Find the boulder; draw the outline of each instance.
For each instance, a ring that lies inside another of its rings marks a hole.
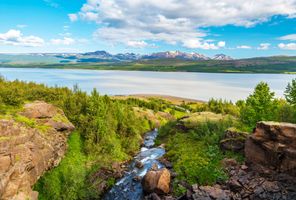
[[[62,131],[69,132],[69,130],[74,130],[74,128],[73,124],[69,122],[65,115],[63,111],[52,105],[42,101],[34,101],[36,102],[26,104],[22,112],[20,112],[21,115],[31,119],[34,119],[35,121],[48,126],[52,127],[58,131]]]
[[[67,135],[75,128],[67,119],[61,110],[51,105],[44,102],[36,102],[25,105],[23,112],[17,114],[25,117],[14,118],[12,115],[7,119],[1,119],[0,122],[0,200],[18,199],[20,200],[27,199],[34,200],[38,198],[38,193],[31,190],[31,188],[42,175],[48,170],[58,165],[65,153],[67,148]],[[58,119],[53,119],[57,113],[63,117],[63,121],[59,122],[63,128],[62,132],[46,122]]]
[[[145,192],[149,194],[155,192],[153,193],[160,194],[165,194],[169,193],[170,189],[170,183],[171,179],[169,170],[165,168],[157,170],[151,170],[146,173],[142,180],[142,185]]]
[[[285,172],[296,176],[296,125],[288,123],[268,122],[259,122],[256,127],[252,135],[250,135],[246,141],[245,145],[245,149],[246,161],[249,163],[262,165],[276,170],[280,172]]]
[[[236,152],[243,152],[245,144],[245,141],[247,137],[248,133],[237,131],[237,130],[233,128],[229,128],[231,129],[226,130],[224,136],[224,137],[220,142],[220,146],[222,150],[226,150]]]

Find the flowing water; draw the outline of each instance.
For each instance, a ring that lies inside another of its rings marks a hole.
[[[143,177],[151,167],[155,164],[160,168],[163,168],[163,166],[157,159],[161,157],[165,154],[165,150],[160,147],[154,147],[154,142],[157,136],[158,132],[159,131],[156,130],[146,133],[144,140],[144,144],[139,154],[135,156],[127,171],[123,177],[119,180],[116,183],[109,192],[105,195],[104,200],[138,200],[142,199],[143,195],[143,190],[140,181],[135,180],[135,177]],[[139,169],[135,166],[137,161],[143,162],[143,167]]]

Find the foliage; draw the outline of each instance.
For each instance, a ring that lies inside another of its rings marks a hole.
[[[33,121],[22,116],[16,114],[25,102],[37,100],[43,100],[53,104],[63,109],[67,117],[75,126],[77,131],[69,143],[69,152],[59,167],[52,170],[39,181],[36,188],[42,195],[42,199],[80,199],[89,188],[82,187],[84,183],[91,175],[90,170],[96,171],[103,167],[109,167],[115,162],[119,162],[127,160],[139,149],[140,145],[141,134],[152,128],[148,125],[152,124],[145,119],[136,115],[132,108],[127,102],[114,100],[106,96],[102,96],[95,90],[89,95],[81,90],[76,86],[71,90],[67,88],[50,87],[40,84],[22,82],[17,80],[10,82],[0,78],[0,111],[2,115],[13,114],[16,120],[29,126],[45,132],[48,127],[42,127]],[[67,121],[57,114],[53,119],[59,121]],[[80,138],[81,143],[76,141]]]
[[[254,127],[256,123],[256,122],[261,121],[268,120],[272,120],[275,118],[278,104],[276,100],[274,98],[274,92],[271,92],[269,87],[267,83],[261,82],[255,88],[254,92],[247,98],[246,102],[243,106],[240,111],[240,115],[242,122],[250,127]]]
[[[201,103],[203,102],[197,103],[190,103],[186,106],[189,106],[189,110],[190,110],[193,112],[200,112],[207,111],[217,113],[225,114],[229,114],[235,116],[239,116],[239,107],[234,104],[233,102],[225,100],[219,99],[220,100],[211,99],[206,103]]]
[[[180,181],[186,181],[190,184],[198,183],[201,184],[212,184],[219,180],[225,180],[226,176],[219,162],[226,156],[220,151],[218,144],[226,129],[235,123],[233,119],[227,118],[217,121],[209,121],[197,122],[195,127],[185,132],[177,128],[176,124],[181,122],[172,122],[161,128],[157,143],[166,143],[167,156],[169,160],[173,162],[174,168],[178,175],[177,179]],[[177,187],[175,191],[182,190],[182,188]]]
[[[286,88],[285,93],[285,95],[287,102],[294,106],[296,106],[296,79],[293,79],[291,83],[290,82]]]
[[[68,142],[69,148],[64,159],[63,159],[58,167],[53,170],[46,173],[37,183],[34,188],[36,190],[39,192],[39,199],[44,200],[48,199],[55,200],[63,199],[67,200],[82,199],[84,195],[84,183],[86,176],[86,156],[83,152],[83,143],[78,132],[73,132],[69,138]]]

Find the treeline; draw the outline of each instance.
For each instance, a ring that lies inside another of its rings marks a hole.
[[[93,184],[88,181],[101,167],[108,168],[115,162],[119,162],[127,160],[139,149],[141,134],[152,128],[147,120],[135,115],[131,106],[127,102],[123,101],[114,100],[106,96],[102,96],[95,90],[89,95],[76,87],[72,90],[66,88],[50,87],[40,84],[22,82],[17,80],[10,82],[0,78],[0,115],[13,114],[16,110],[20,109],[25,102],[37,100],[43,100],[53,104],[63,109],[67,117],[76,127],[76,132],[70,137],[69,144],[69,151],[65,158],[59,166],[43,176],[36,185],[34,189],[38,190],[40,199],[65,199],[69,200],[74,199],[94,199],[100,197],[102,189]],[[100,181],[106,180],[98,180],[96,184]]]
[[[199,112],[208,111],[216,113],[227,114],[231,115],[238,118],[245,127],[253,128],[258,121],[275,121],[296,123],[296,78],[286,86],[284,94],[285,98],[276,98],[275,93],[271,91],[267,83],[261,82],[256,86],[252,94],[249,95],[246,100],[240,100],[235,103],[231,101],[224,100],[220,99],[219,100],[211,99],[206,103],[194,103],[182,104],[181,106],[193,112]]]

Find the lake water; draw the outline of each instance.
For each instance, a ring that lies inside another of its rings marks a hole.
[[[167,72],[122,71],[105,71],[85,70],[59,69],[17,68],[0,68],[0,74],[9,80],[13,80],[17,79],[27,81],[33,81],[39,83],[43,83],[49,86],[66,86],[72,88],[76,83],[83,90],[89,92],[95,87],[102,94],[114,95],[137,94],[156,94],[176,96],[201,100],[207,100],[211,98],[220,98],[234,101],[246,98],[253,90],[256,85],[261,81],[267,82],[278,97],[283,97],[283,93],[287,85],[296,75],[278,74],[230,74],[208,73]]]

